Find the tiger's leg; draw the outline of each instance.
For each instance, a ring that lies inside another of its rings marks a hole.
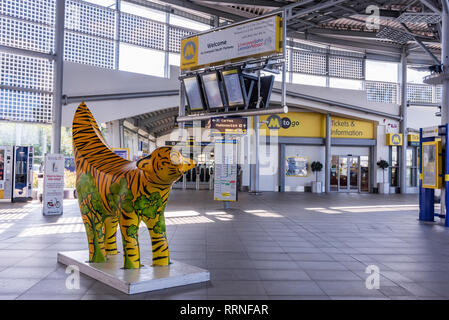
[[[96,214],[89,212],[82,215],[83,222],[85,227],[88,240],[89,248],[89,262],[101,263],[106,261],[106,253],[104,244],[105,224],[98,220]]]
[[[159,233],[155,232],[154,227],[157,222],[157,219],[154,219],[143,217],[143,222],[147,225],[152,243],[153,261],[153,266],[166,266],[170,264],[169,256],[169,252],[168,243],[165,232],[161,232]],[[161,230],[156,230],[159,231]]]
[[[139,247],[138,238],[138,230],[140,222],[140,219],[137,214],[133,213],[126,213],[122,212],[120,216],[120,228],[122,236],[124,260],[124,269],[135,269],[141,267]]]
[[[117,248],[116,237],[118,221],[118,218],[114,217],[110,217],[105,220],[105,250],[108,256],[109,255],[115,255],[118,253]]]

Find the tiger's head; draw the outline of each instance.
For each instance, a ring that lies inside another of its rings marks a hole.
[[[137,161],[136,166],[150,174],[154,181],[166,184],[175,182],[186,172],[190,170],[196,166],[196,162],[192,159],[186,158],[177,150],[171,147],[159,147],[148,156]]]

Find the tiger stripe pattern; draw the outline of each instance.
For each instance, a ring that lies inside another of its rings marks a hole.
[[[164,266],[170,264],[168,244],[166,235],[164,211],[166,206],[172,184],[176,181],[187,171],[193,168],[196,164],[193,160],[184,158],[178,151],[170,147],[160,147],[153,151],[150,155],[135,162],[126,160],[115,154],[107,145],[95,120],[87,106],[82,102],[75,112],[72,131],[74,156],[76,168],[76,187],[80,209],[88,240],[90,262],[105,262],[108,255],[114,255],[118,253],[116,240],[118,226],[122,237],[124,262],[124,269],[141,268],[141,263],[138,237],[139,225],[144,222],[149,232],[152,242],[153,266]]]

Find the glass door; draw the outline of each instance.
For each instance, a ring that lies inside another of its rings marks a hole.
[[[338,171],[339,165],[338,167],[339,161],[339,156],[335,156],[334,154],[331,159],[331,163],[330,182],[330,190],[333,191],[338,191],[339,187],[339,175]]]
[[[369,192],[369,157],[367,156],[360,156],[360,192]]]
[[[359,173],[359,158],[357,157],[348,157],[348,164],[349,178],[348,191],[357,192],[359,191],[358,181]]]
[[[348,157],[342,156],[340,156],[339,159],[339,191],[346,191],[348,188]]]

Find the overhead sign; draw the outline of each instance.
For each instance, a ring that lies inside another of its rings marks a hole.
[[[312,137],[325,138],[326,120],[325,115],[319,113],[303,112],[260,116],[260,135],[277,135],[283,137]],[[357,120],[331,116],[331,138],[374,139],[374,123],[370,121]]]
[[[409,134],[407,135],[408,141],[408,145],[411,146],[419,146],[420,137],[419,134]]]
[[[282,20],[278,15],[269,17],[234,26],[188,38],[181,40],[181,61],[180,66],[181,70],[188,70],[200,68],[207,65],[215,65],[222,64],[227,61],[237,61],[256,56],[265,56],[282,53]]]
[[[391,146],[402,146],[403,144],[403,135],[400,133],[390,133],[386,134],[386,145]]]
[[[215,130],[210,131],[213,135],[215,133],[228,134],[241,135],[246,134],[247,130],[247,118],[214,118],[209,121],[208,127]]]
[[[216,139],[215,142],[214,155],[215,159],[214,182],[214,200],[221,201],[237,201],[237,139]]]
[[[46,154],[44,162],[44,177],[43,200],[43,215],[59,215],[63,214],[64,183],[64,165],[65,159],[63,155],[59,154]]]
[[[423,128],[422,130],[422,134],[423,138],[433,137],[437,137],[439,135],[438,126],[433,126],[431,127]]]

